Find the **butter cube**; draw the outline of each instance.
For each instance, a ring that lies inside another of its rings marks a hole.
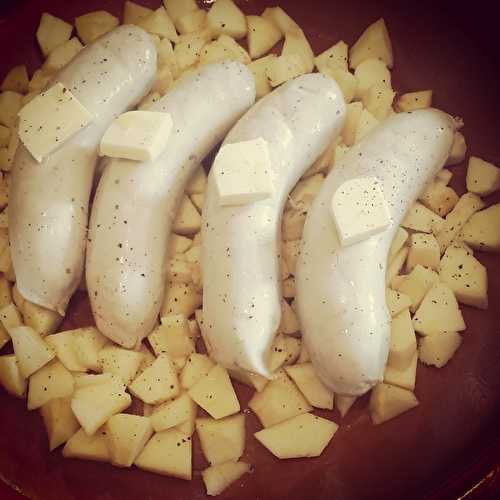
[[[142,110],[126,112],[115,119],[105,133],[100,145],[100,155],[139,161],[155,161],[165,148],[173,126],[172,118],[169,113],[149,111]]]
[[[349,180],[342,184],[333,195],[331,208],[333,217],[342,246],[348,246],[368,238],[387,229],[391,222],[390,214],[380,183],[376,177],[363,177]]]
[[[19,112],[19,137],[28,150],[38,162],[42,162],[47,156],[57,149],[66,141],[90,123],[94,117],[77,99],[71,92],[60,83],[57,83],[48,90],[40,94],[22,108]]]
[[[274,191],[270,161],[267,143],[263,138],[226,145],[220,149],[215,160],[214,167],[214,177],[220,205],[224,206],[231,205],[246,205],[270,197]]]

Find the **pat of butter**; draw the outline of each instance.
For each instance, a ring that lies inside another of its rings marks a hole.
[[[56,83],[54,86],[34,98],[19,111],[19,138],[28,150],[37,161],[41,162],[50,154],[61,146],[66,141],[88,125],[94,117],[78,100],[70,91],[60,83]]]
[[[366,239],[375,234],[382,232],[390,226],[391,222],[390,213],[380,183],[376,177],[363,177],[349,180],[345,182],[337,189],[332,198],[331,210],[340,241],[342,246],[351,245]]]
[[[271,168],[267,142],[263,138],[224,145],[217,154],[213,167],[213,174],[219,198],[219,202],[221,206],[234,205],[246,205],[270,197],[274,190],[271,175]]]
[[[122,114],[115,119],[105,133],[100,144],[100,155],[105,156],[140,161],[155,161],[164,150],[173,127],[172,117],[169,113],[149,111],[131,111]]]

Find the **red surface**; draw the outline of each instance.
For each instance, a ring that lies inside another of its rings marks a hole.
[[[250,438],[243,458],[254,465],[255,470],[227,490],[220,498],[261,499],[290,499],[315,498],[344,500],[406,498],[500,498],[500,434],[496,425],[500,413],[500,272],[500,256],[478,254],[489,271],[490,309],[486,312],[464,307],[467,328],[463,346],[447,367],[441,370],[418,366],[416,394],[422,403],[417,409],[379,427],[372,427],[366,412],[366,397],[359,401],[343,421],[334,412],[333,419],[343,425],[321,458],[280,462]],[[460,2],[439,2],[439,9],[430,2],[415,2],[339,0],[335,3],[317,0],[302,2],[290,0],[279,2],[303,27],[317,52],[342,39],[351,44],[365,27],[380,16],[384,16],[388,24],[395,51],[394,88],[402,91],[434,88],[436,106],[463,117],[466,124],[464,131],[471,153],[500,164],[498,98],[499,85],[497,32],[494,8],[482,2],[461,7]],[[189,483],[136,470],[124,471],[103,464],[62,459],[59,452],[48,454],[45,434],[39,414],[26,412],[24,403],[0,394],[0,474],[9,482],[20,487],[27,496],[44,500],[61,499],[157,499],[193,500],[205,497],[199,471],[206,465],[198,450],[194,458],[194,480]],[[62,0],[40,0],[4,2],[0,6],[7,18],[0,26],[0,42],[4,48],[0,65],[0,78],[11,65],[27,62],[33,71],[41,62],[33,36],[41,13],[45,10],[71,21],[74,16],[101,7],[119,15],[122,0],[90,0],[70,3]],[[91,324],[91,319],[85,298],[81,294],[73,300],[66,323],[67,327]],[[454,167],[453,186],[461,193],[464,188],[464,166]],[[250,0],[242,3],[247,13],[260,12],[267,2]],[[247,414],[247,431],[249,435],[259,428],[255,416]],[[237,386],[244,408],[251,391]],[[0,498],[11,499],[10,489],[0,489]],[[498,196],[487,201],[500,201]]]

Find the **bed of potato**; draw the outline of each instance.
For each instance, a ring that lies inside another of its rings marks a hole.
[[[334,141],[291,192],[283,217],[283,243],[280,258],[283,289],[282,319],[269,362],[276,376],[271,382],[253,373],[229,372],[209,359],[210,347],[199,337],[202,326],[202,272],[200,264],[201,220],[206,174],[201,165],[191,182],[180,205],[171,240],[167,289],[158,326],[134,352],[113,345],[93,327],[55,333],[62,318],[23,299],[16,289],[8,238],[8,205],[9,173],[17,146],[16,117],[18,110],[45,86],[53,73],[68,63],[86,44],[120,24],[118,19],[102,10],[75,19],[77,36],[71,37],[74,26],[44,13],[36,36],[46,61],[30,78],[24,65],[13,68],[3,80],[0,96],[0,208],[0,347],[12,345],[13,354],[0,355],[0,382],[11,395],[27,399],[28,410],[39,409],[46,425],[50,451],[64,444],[63,456],[109,462],[119,467],[136,467],[184,479],[191,479],[191,437],[196,430],[209,467],[202,474],[209,495],[216,495],[249,470],[250,465],[240,461],[245,445],[245,419],[231,382],[231,378],[256,389],[249,406],[264,427],[254,437],[278,458],[319,456],[337,431],[335,422],[313,415],[314,408],[338,410],[343,417],[356,399],[331,393],[316,376],[300,334],[300,325],[294,310],[295,268],[305,216],[326,175],[343,154],[389,113],[431,106],[432,90],[403,94],[396,99],[391,85],[392,49],[383,19],[370,26],[351,49],[342,41],[315,57],[301,28],[280,8],[267,8],[261,16],[246,16],[229,0],[218,0],[208,13],[198,8],[193,0],[166,0],[156,11],[125,1],[123,22],[138,24],[151,34],[159,50],[159,67],[153,90],[138,107],[145,110],[168,90],[179,76],[199,65],[233,58],[249,65],[256,78],[258,98],[289,79],[316,69],[337,80],[349,105],[346,123],[340,138]],[[466,328],[458,304],[487,308],[487,271],[474,256],[473,250],[500,251],[500,204],[486,208],[481,198],[500,188],[500,169],[476,157],[469,158],[466,194],[460,197],[448,185],[453,172],[443,168],[409,212],[392,245],[387,271],[387,303],[393,318],[391,346],[384,382],[371,391],[370,408],[372,420],[377,425],[419,404],[414,393],[417,361],[441,368],[461,345],[461,332]],[[465,137],[457,133],[448,165],[463,162],[466,152]],[[135,397],[142,402],[143,416],[124,413]],[[267,54],[283,38],[282,52]],[[236,41],[246,37],[246,49]],[[199,406],[207,416],[197,418]]]

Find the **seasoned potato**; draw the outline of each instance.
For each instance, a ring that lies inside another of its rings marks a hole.
[[[211,466],[201,472],[208,496],[215,496],[220,494],[229,486],[250,470],[250,465],[244,462],[239,462],[229,461],[224,463]]]

